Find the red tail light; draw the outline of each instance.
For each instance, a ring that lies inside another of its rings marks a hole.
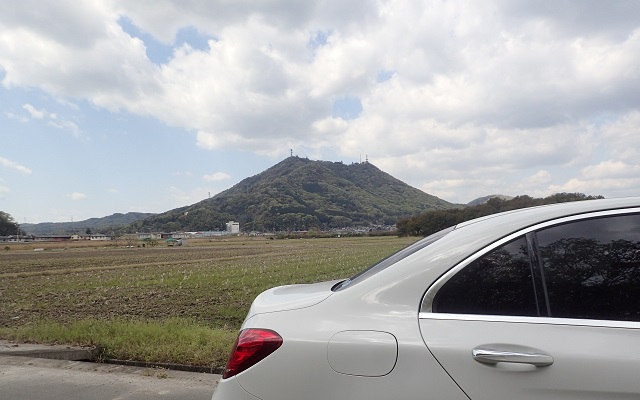
[[[271,330],[263,329],[245,329],[240,332],[229,359],[223,377],[225,379],[230,378],[254,365],[272,353],[280,347],[283,341],[281,336],[277,333]]]

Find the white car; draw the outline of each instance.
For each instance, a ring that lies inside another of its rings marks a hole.
[[[213,396],[213,400],[321,400],[359,399],[374,400],[429,399],[481,400],[510,399],[639,399],[640,391],[640,197],[575,202],[517,210],[466,222],[432,235],[383,260],[350,279],[324,283],[278,287],[262,293],[255,300],[242,327],[225,372]]]

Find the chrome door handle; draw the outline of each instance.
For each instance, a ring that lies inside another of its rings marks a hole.
[[[496,364],[501,362],[508,363],[530,364],[539,367],[543,367],[551,365],[554,361],[553,357],[539,350],[523,346],[500,344],[486,345],[477,347],[472,350],[472,355],[475,360],[481,363],[488,364]]]

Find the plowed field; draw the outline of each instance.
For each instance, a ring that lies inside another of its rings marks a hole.
[[[184,247],[127,248],[123,247],[83,248],[66,247],[50,248],[40,251],[11,249],[0,252],[0,327],[19,326],[42,320],[65,323],[89,318],[104,319],[118,318],[148,320],[161,320],[173,317],[187,317],[201,324],[216,328],[224,327],[234,329],[239,327],[254,297],[262,291],[273,286],[295,283],[308,283],[347,277],[395,251],[413,242],[415,238],[377,237],[373,238],[355,238],[215,241],[191,244]]]

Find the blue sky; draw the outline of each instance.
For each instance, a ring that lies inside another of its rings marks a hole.
[[[26,0],[0,3],[0,208],[22,223],[76,221],[123,212],[162,212],[200,201],[270,167],[290,155],[350,163],[367,158],[376,166],[413,186],[451,202],[465,202],[490,193],[542,196],[565,191],[617,197],[640,195],[640,22],[640,2],[561,1],[538,4],[527,1],[385,1],[355,0],[349,3],[327,0],[309,3],[284,0],[256,3],[251,1],[165,0],[143,1],[106,0],[81,2]]]

